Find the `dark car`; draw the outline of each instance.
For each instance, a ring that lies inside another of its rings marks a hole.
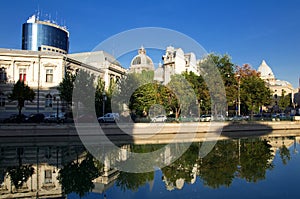
[[[33,123],[38,123],[43,122],[45,116],[43,115],[45,114],[40,113],[37,113],[29,115],[27,119],[26,118],[26,122]]]
[[[18,123],[26,121],[27,117],[26,115],[22,114],[21,115],[17,114],[13,114],[8,118],[4,119],[4,122],[7,123]]]

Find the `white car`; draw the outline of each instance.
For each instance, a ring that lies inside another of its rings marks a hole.
[[[119,120],[119,114],[117,113],[106,113],[104,116],[100,117],[98,117],[98,121],[101,123],[108,122],[115,122]]]
[[[200,117],[200,121],[203,122],[210,122],[212,118],[212,116],[210,115],[201,115]]]
[[[63,122],[65,119],[64,113],[59,113],[57,118],[57,114],[55,113],[49,115],[45,117],[44,118],[44,122]]]
[[[150,121],[155,122],[165,122],[167,119],[168,118],[164,115],[159,115],[150,119],[152,120]]]

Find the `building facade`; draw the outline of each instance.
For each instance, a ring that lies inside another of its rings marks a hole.
[[[121,65],[113,56],[108,53],[104,51],[94,51],[92,52],[84,52],[80,53],[68,54],[68,57],[72,59],[77,60],[80,62],[102,71],[101,76],[105,83],[105,89],[109,88],[110,84],[115,83],[116,83],[120,80],[123,75],[125,75],[127,70],[121,66]]]
[[[66,28],[58,25],[49,21],[43,21],[39,20],[37,16],[34,15],[28,19],[26,23],[23,24],[22,29],[22,50],[42,51],[46,51],[57,52],[67,54],[69,49],[69,33]]]
[[[67,71],[74,72],[78,69],[82,69],[94,74],[97,77],[102,78],[109,86],[110,77],[119,78],[125,73],[125,69],[118,65],[118,66],[111,62],[113,59],[112,57],[108,58],[103,57],[103,62],[100,60],[95,60],[95,63],[90,65],[75,59],[76,55],[67,55],[54,52],[40,51],[20,50],[0,49],[0,112],[1,110],[0,118],[6,118],[10,115],[17,112],[17,102],[10,102],[7,98],[12,89],[13,85],[19,80],[23,81],[31,88],[35,91],[36,95],[33,102],[26,101],[25,106],[22,110],[23,113],[27,114],[39,112],[46,114],[55,113],[59,110],[59,112],[64,112],[65,104],[60,100],[57,88],[59,84],[63,79]],[[104,54],[107,54],[104,52],[96,52],[92,55]]]
[[[156,75],[157,79],[162,80],[163,83],[166,84],[171,81],[171,76],[175,74],[181,74],[184,72],[192,72],[196,74],[196,75],[200,75],[197,63],[195,54],[193,52],[187,53],[185,54],[183,50],[181,48],[177,48],[177,49],[172,46],[168,46],[166,49],[165,55],[162,56],[163,64],[158,67],[158,72],[157,70]]]
[[[138,51],[138,55],[137,55],[132,59],[129,70],[130,73],[141,73],[143,71],[153,71],[155,70],[154,65],[152,59],[148,56],[146,55],[146,51],[144,47],[142,46]]]
[[[280,111],[279,108],[279,102],[280,98],[284,92],[284,95],[291,95],[292,103],[294,103],[294,89],[292,85],[287,81],[276,79],[274,74],[271,68],[266,62],[267,61],[263,60],[258,68],[258,72],[260,73],[260,77],[265,81],[267,85],[270,89],[272,93],[274,103],[271,105],[273,110],[273,111],[277,112]]]

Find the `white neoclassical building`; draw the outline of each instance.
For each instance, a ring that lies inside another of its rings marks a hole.
[[[17,113],[17,102],[9,102],[7,98],[12,89],[14,83],[16,83],[19,79],[23,81],[36,92],[36,96],[33,102],[25,102],[25,106],[22,111],[26,114],[39,112],[47,114],[58,111],[57,110],[63,111],[63,103],[59,99],[59,93],[57,89],[58,85],[63,79],[67,71],[75,72],[78,69],[83,69],[94,74],[97,77],[103,78],[107,86],[109,85],[111,78],[118,79],[127,71],[118,63],[114,61],[116,60],[110,55],[102,51],[89,53],[67,54],[69,55],[54,52],[22,50],[0,49],[0,118],[5,118],[13,113]],[[85,59],[80,58],[85,57]]]
[[[278,104],[278,102],[281,96],[283,91],[285,92],[285,95],[291,94],[292,98],[292,102],[294,99],[294,89],[292,85],[287,81],[276,79],[274,74],[271,68],[266,62],[267,61],[263,60],[257,70],[260,74],[261,79],[262,79],[266,82],[268,87],[269,87],[272,92],[275,105],[274,103],[275,109]]]
[[[175,48],[172,46],[168,46],[166,49],[165,55],[162,56],[163,64],[158,67],[158,69],[156,77],[166,84],[171,80],[171,76],[175,74],[181,74],[184,72],[193,72],[197,75],[200,75],[199,70],[198,68],[195,54],[193,52],[187,53],[185,54],[183,50],[180,48]]]
[[[138,51],[138,55],[137,55],[132,59],[129,70],[129,73],[141,73],[143,71],[154,71],[154,65],[152,59],[147,55],[146,54],[146,49],[142,46]]]

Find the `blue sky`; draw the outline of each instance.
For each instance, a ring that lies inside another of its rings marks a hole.
[[[81,1],[43,0],[12,0],[1,2],[0,21],[1,19],[0,48],[8,48],[21,49],[21,26],[31,15],[39,9],[43,14],[51,15],[51,19],[57,19],[59,24],[65,24],[70,32],[70,53],[90,51],[102,41],[109,37],[126,30],[141,27],[160,27],[172,29],[183,33],[196,40],[209,52],[214,52],[218,54],[229,54],[235,64],[240,65],[248,62],[256,70],[264,58],[278,79],[286,80],[292,83],[294,87],[298,87],[298,79],[300,75],[299,65],[300,51],[300,1],[296,0],[193,0],[180,0],[166,1],[160,0],[140,1],[120,1],[112,0],[108,1],[90,0]]]

